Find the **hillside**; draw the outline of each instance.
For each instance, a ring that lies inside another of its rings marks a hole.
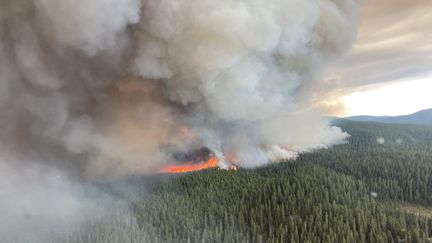
[[[78,232],[60,242],[254,242],[427,242],[432,235],[432,218],[416,212],[416,208],[423,209],[432,207],[432,126],[385,124],[339,120],[338,125],[351,134],[350,143],[302,155],[298,159],[252,170],[241,169],[237,171],[210,170],[179,176],[163,176],[135,178],[127,182],[130,187],[127,191],[114,190],[116,196],[123,201],[132,193],[134,199],[128,201],[128,210],[112,207],[111,214],[97,221],[88,223]]]
[[[427,109],[409,115],[397,116],[359,116],[347,117],[346,119],[357,121],[379,122],[384,123],[389,123],[410,124],[428,124],[432,125],[432,109]]]

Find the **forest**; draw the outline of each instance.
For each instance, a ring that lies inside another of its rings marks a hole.
[[[88,222],[72,234],[60,241],[65,243],[78,242],[291,242],[424,242],[432,242],[432,214],[415,212],[416,207],[432,213],[432,127],[424,125],[398,125],[336,120],[336,124],[351,135],[348,143],[300,155],[297,159],[278,163],[263,168],[231,170],[214,169],[182,175],[162,175],[134,178],[118,184],[127,184],[128,190],[121,186],[102,186],[119,199],[111,205],[110,214]],[[127,207],[116,207],[120,202]],[[415,209],[407,211],[405,205]]]

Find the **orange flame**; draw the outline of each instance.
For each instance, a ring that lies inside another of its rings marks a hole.
[[[175,165],[167,167],[161,170],[161,173],[185,173],[202,170],[219,167],[218,166],[219,161],[215,155],[212,155],[207,161],[198,164],[188,163],[181,165]]]

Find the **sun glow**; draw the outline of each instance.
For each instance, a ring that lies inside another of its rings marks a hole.
[[[374,89],[361,92],[357,92],[343,97],[341,99],[345,106],[347,112],[346,116],[365,115],[373,115],[378,116],[387,115],[391,116],[396,115],[404,115],[416,112],[423,109],[432,108],[432,77],[429,78],[390,84]]]

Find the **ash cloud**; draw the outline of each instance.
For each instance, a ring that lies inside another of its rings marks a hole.
[[[94,1],[48,0],[20,1],[3,0],[0,20],[1,104],[0,141],[4,148],[2,153],[27,163],[45,164],[66,172],[73,177],[93,179],[151,172],[173,158],[164,147],[175,148],[180,152],[203,147],[211,149],[219,158],[223,167],[226,154],[234,154],[240,166],[252,167],[298,153],[332,145],[341,142],[347,135],[325,121],[314,106],[320,95],[313,88],[325,66],[345,52],[355,38],[357,0],[277,1],[180,1],[98,0]]]
[[[82,219],[69,216],[92,209],[92,202],[83,205],[83,198],[72,185],[79,181],[108,180],[130,175],[153,173],[173,161],[173,154],[185,153],[206,147],[219,157],[221,167],[228,166],[226,157],[234,158],[241,167],[253,167],[282,159],[295,157],[298,153],[343,142],[347,135],[326,121],[315,106],[321,95],[315,88],[326,65],[348,50],[356,35],[357,0],[273,0],[269,1],[249,0],[185,0],[181,1],[165,0],[30,0],[26,1],[0,0],[0,167],[5,169],[0,181],[2,200],[1,215],[8,215],[8,222],[0,219],[0,232],[6,236],[13,236],[19,228],[37,221],[20,221],[22,212],[28,210],[39,219],[44,218],[42,226],[54,225],[59,222],[74,224]],[[12,210],[16,201],[24,204]],[[50,208],[51,202],[62,207]]]

